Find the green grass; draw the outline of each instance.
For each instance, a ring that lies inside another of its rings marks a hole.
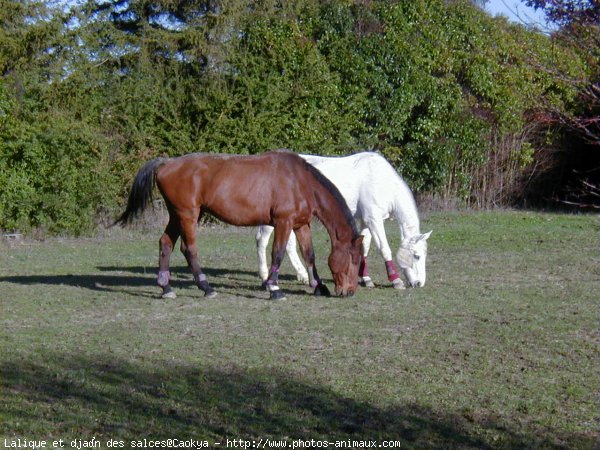
[[[211,444],[229,439],[365,439],[401,441],[403,448],[595,448],[598,438],[599,351],[598,312],[600,227],[597,217],[502,211],[498,212],[431,214],[423,220],[422,230],[434,229],[429,245],[427,286],[398,292],[390,288],[380,256],[372,252],[370,270],[378,289],[361,289],[352,299],[314,298],[294,278],[289,263],[284,263],[280,285],[288,295],[287,301],[271,302],[258,287],[253,230],[224,227],[202,228],[199,236],[201,262],[219,296],[208,301],[196,287],[179,251],[172,259],[176,300],[161,300],[155,278],[160,231],[114,231],[96,239],[50,239],[44,242],[4,243],[0,249],[1,361],[0,436],[7,439],[74,439],[123,440],[180,438],[207,439]],[[320,273],[332,288],[326,261],[328,246],[326,233],[318,229],[315,237]],[[393,249],[399,245],[394,223],[387,228]]]

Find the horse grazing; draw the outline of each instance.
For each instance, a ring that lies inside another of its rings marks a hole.
[[[163,297],[174,298],[175,294],[170,285],[169,259],[178,237],[182,238],[181,249],[192,271],[197,286],[209,297],[217,295],[200,268],[196,243],[197,224],[203,213],[208,213],[229,224],[240,226],[253,226],[267,224],[275,228],[275,236],[272,249],[272,262],[266,281],[272,300],[285,298],[278,286],[278,275],[288,238],[293,230],[308,268],[308,279],[316,295],[330,295],[317,273],[310,227],[311,220],[315,216],[324,224],[331,238],[331,251],[328,261],[334,280],[336,295],[353,295],[357,288],[362,237],[358,233],[350,211],[336,187],[316,169],[295,154],[287,151],[277,151],[254,156],[243,156],[204,154],[192,154],[175,158],[151,160],[142,167],[134,179],[126,210],[115,222],[126,225],[142,212],[151,200],[155,184],[164,198],[169,215],[169,222],[159,242],[159,261],[158,284],[163,288]]]
[[[396,254],[396,260],[409,286],[418,287],[425,285],[426,274],[427,240],[432,232],[420,234],[420,223],[415,201],[410,189],[384,157],[374,152],[364,152],[345,157],[323,157],[308,155],[299,155],[305,160],[330,179],[337,187],[343,196],[353,215],[362,224],[363,250],[359,273],[361,283],[369,288],[375,286],[368,273],[367,258],[372,237],[384,260],[389,280],[397,290],[405,287],[392,259],[392,252],[387,240],[383,221],[391,216],[395,218],[398,224],[401,238],[400,248]],[[270,226],[260,226],[256,235],[259,264],[259,273],[263,281],[267,279],[265,256],[265,249],[272,231]],[[300,280],[308,280],[306,270],[300,261],[296,252],[296,242],[292,234],[287,245],[287,252]]]

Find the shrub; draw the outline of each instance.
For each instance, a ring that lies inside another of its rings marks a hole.
[[[0,229],[26,231],[37,228],[53,233],[81,234],[94,228],[96,216],[102,207],[114,204],[118,185],[117,179],[111,168],[107,141],[91,127],[68,116],[47,114],[33,117],[31,121],[4,120],[0,125],[0,141],[2,148],[0,157]]]

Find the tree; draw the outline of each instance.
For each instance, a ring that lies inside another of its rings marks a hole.
[[[596,0],[525,0],[528,6],[543,10],[548,19],[554,23],[562,27],[570,26],[576,24],[583,26],[599,26],[600,20],[600,3]]]
[[[562,127],[571,137],[571,145],[577,145],[577,139],[582,141],[582,154],[580,166],[571,168],[577,180],[571,182],[571,187],[566,199],[562,199],[563,202],[587,207],[600,208],[600,3],[596,0],[526,0],[527,5],[544,11],[548,20],[560,27],[553,37],[577,52],[588,67],[588,75],[585,79],[575,78],[564,72],[557,73],[553,67],[546,67],[545,69],[568,80],[579,88],[579,96],[576,105],[567,112],[552,110],[549,121]]]
[[[597,66],[597,52],[569,44],[566,25],[550,36],[492,17],[468,0],[414,0],[409,2],[321,0],[91,0],[67,3],[32,0],[0,0],[0,190],[0,228],[39,227],[53,232],[90,230],[99,211],[114,211],[123,200],[131,178],[143,161],[159,156],[174,156],[195,151],[253,153],[280,147],[330,156],[372,148],[386,155],[415,190],[482,206],[511,203],[521,186],[517,181],[527,166],[539,166],[534,148],[540,129],[552,121],[592,118],[582,94]]]

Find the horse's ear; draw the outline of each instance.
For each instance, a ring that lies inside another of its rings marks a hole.
[[[423,234],[419,234],[414,236],[410,238],[410,242],[414,244],[418,243],[418,242],[427,240],[430,236],[432,232],[433,231],[429,231],[429,232]]]
[[[353,245],[358,247],[359,246],[362,244],[364,237],[365,236],[361,235],[360,236],[354,239],[353,239],[352,243]]]
[[[409,239],[415,244],[418,242],[423,241],[425,241],[430,238],[429,237],[433,231],[432,229],[430,232],[422,234],[417,234],[413,236],[413,237]]]

